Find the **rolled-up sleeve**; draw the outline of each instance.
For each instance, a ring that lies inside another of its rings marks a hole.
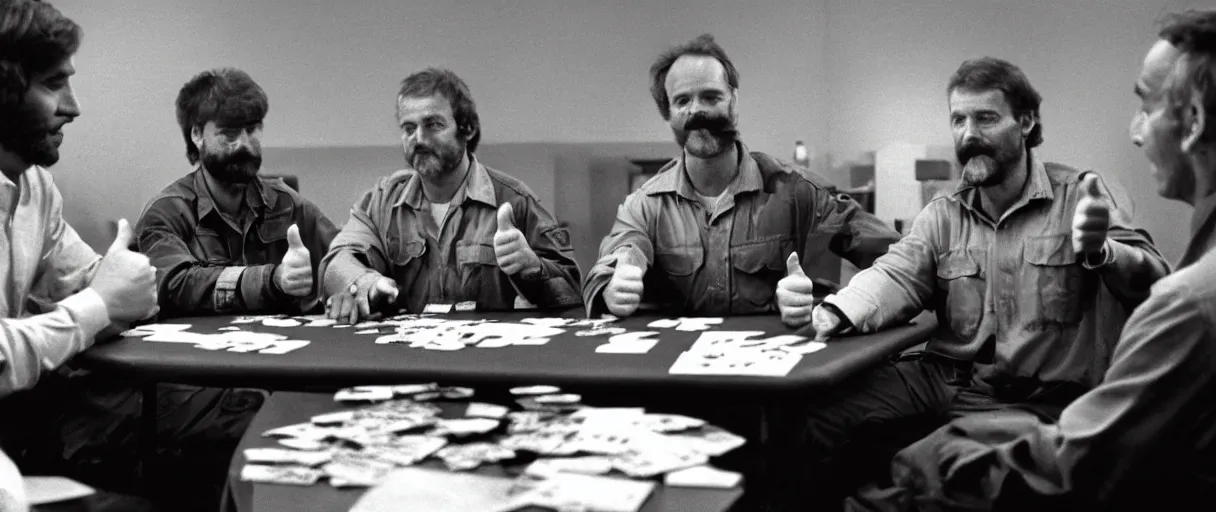
[[[605,313],[606,309],[602,295],[603,291],[611,280],[618,262],[623,261],[641,268],[644,272],[649,269],[653,260],[653,246],[645,210],[647,198],[642,192],[634,192],[628,196],[619,208],[615,222],[609,234],[602,240],[597,261],[589,271],[583,285],[583,299],[589,316]]]
[[[935,290],[939,233],[945,221],[938,202],[933,202],[918,214],[908,235],[892,245],[887,253],[875,260],[871,266],[855,275],[847,286],[824,300],[840,309],[860,332],[872,332],[908,320],[925,309]]]
[[[380,185],[367,192],[352,208],[348,222],[333,238],[328,252],[320,263],[318,273],[322,276],[323,296],[327,297],[346,290],[357,281],[364,283],[372,282],[368,276],[374,274],[385,275],[389,274],[387,252],[377,223],[389,214],[391,204],[382,181]]]
[[[525,236],[530,247],[540,260],[541,268],[539,273],[527,274],[522,272],[510,277],[517,290],[531,303],[549,308],[578,306],[583,303],[579,290],[581,272],[575,260],[568,231],[559,225],[550,213],[531,197],[521,196],[519,200],[521,204],[512,206],[516,216],[525,218],[515,218],[516,225],[525,227]]]
[[[157,271],[159,306],[167,315],[222,313],[237,311],[256,312],[278,306],[285,298],[273,285],[274,264],[239,266],[219,265],[199,260],[192,254],[186,241],[196,229],[181,212],[190,207],[182,198],[164,197],[155,200],[145,211],[137,226],[140,251],[149,257]]]

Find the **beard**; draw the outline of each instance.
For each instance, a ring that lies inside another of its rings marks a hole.
[[[992,186],[1002,183],[1007,177],[1020,158],[1024,150],[1019,138],[1019,143],[1012,147],[995,147],[983,142],[970,142],[956,147],[956,155],[959,161],[963,166],[962,180],[966,185],[980,187]]]
[[[62,141],[61,125],[57,128],[39,117],[29,106],[22,105],[6,119],[0,122],[0,145],[20,158],[26,163],[43,167],[49,167],[57,163],[60,157],[58,149]]]
[[[459,166],[463,157],[464,145],[458,140],[458,144],[445,144],[441,142],[433,145],[427,145],[415,144],[408,148],[405,156],[408,164],[422,176],[428,178],[435,178],[455,171]]]
[[[720,155],[735,144],[738,139],[738,132],[732,104],[729,115],[699,112],[691,116],[683,123],[673,123],[673,133],[678,144],[689,154],[695,157],[705,159],[712,158]]]
[[[261,154],[248,149],[243,149],[230,153],[212,152],[203,147],[202,156],[202,166],[216,179],[224,183],[240,184],[249,183],[256,180],[261,164]]]

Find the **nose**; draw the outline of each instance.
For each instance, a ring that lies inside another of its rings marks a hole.
[[[1133,144],[1139,147],[1143,147],[1143,131],[1145,114],[1141,111],[1137,111],[1133,117],[1129,127],[1129,135]]]
[[[69,122],[80,115],[81,109],[79,101],[70,86],[65,88],[60,98],[58,112],[59,116],[69,117]]]
[[[980,140],[980,131],[975,123],[970,119],[966,119],[963,123],[962,130],[962,134],[964,142],[976,141]]]

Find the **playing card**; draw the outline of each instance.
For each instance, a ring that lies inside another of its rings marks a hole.
[[[378,387],[366,386],[340,390],[336,393],[334,399],[340,402],[363,402],[389,400],[393,398],[394,396],[391,386],[380,386]]]
[[[322,475],[321,471],[308,467],[274,466],[247,464],[243,467],[240,476],[242,481],[248,481],[260,483],[270,483],[296,485],[314,485]]]
[[[216,341],[220,340],[212,335],[180,331],[161,331],[157,332],[153,332],[143,337],[143,341],[154,342],[186,343],[201,344],[210,341]],[[221,333],[226,335],[232,333]]]
[[[579,403],[581,400],[581,395],[570,393],[560,394],[539,395],[529,398],[539,404],[552,405],[558,404],[562,405]]]
[[[700,430],[683,432],[678,434],[663,436],[663,444],[674,450],[684,449],[715,457],[723,455],[745,444],[746,439],[723,429],[713,426],[706,426]]]
[[[226,331],[237,331],[242,330],[238,327],[234,326],[227,326],[218,328],[217,327],[217,331],[223,332]]]
[[[679,356],[669,369],[669,374],[708,375],[740,375],[774,377],[784,377],[798,364],[802,356],[782,350],[770,350],[766,351],[752,350],[712,351],[708,350],[696,351],[690,349]]]
[[[492,443],[481,442],[458,445],[449,445],[437,451],[435,455],[441,459],[450,470],[457,471],[474,469],[484,463],[494,463],[515,457],[515,451]]]
[[[278,443],[284,447],[296,450],[315,451],[326,449],[328,445],[321,441],[317,440],[289,437],[285,437],[277,440]]]
[[[230,342],[226,350],[230,352],[245,353],[255,352],[274,347],[274,342],[266,341],[257,341],[255,342]]]
[[[508,433],[536,431],[549,425],[556,415],[548,411],[520,411],[516,412],[511,412],[507,414],[510,421],[508,428]]]
[[[378,329],[367,329],[363,330],[355,331],[355,334],[376,334],[380,333]]]
[[[583,456],[579,457],[538,459],[524,469],[524,473],[537,476],[546,476],[561,472],[594,475],[601,475],[610,472],[613,466],[611,458],[603,456]]]
[[[396,385],[392,387],[392,392],[398,396],[406,396],[429,392],[439,389],[438,383],[430,383]]]
[[[316,426],[310,423],[303,423],[279,427],[268,430],[262,434],[265,437],[287,437],[307,440],[320,441],[329,437],[336,431],[336,429]]]
[[[273,342],[270,347],[257,351],[260,354],[283,355],[308,345],[311,343],[305,340],[282,340]]]
[[[708,462],[708,457],[699,454],[677,453],[661,451],[629,451],[615,455],[612,459],[614,468],[633,478],[648,478],[668,472],[704,464]]]
[[[443,314],[450,313],[453,308],[453,304],[427,304],[424,308],[424,313],[433,314]]]
[[[350,410],[327,413],[313,416],[309,419],[312,424],[326,426],[340,425],[355,419],[355,411]]]
[[[331,478],[338,478],[353,486],[373,486],[390,471],[394,468],[395,464],[381,460],[370,453],[343,450],[333,454],[332,460],[321,468],[323,472]]]
[[[523,386],[511,388],[510,393],[517,396],[535,395],[552,394],[558,393],[561,391],[559,387],[548,385],[535,385],[533,386]]]
[[[247,463],[276,464],[285,464],[310,467],[315,467],[330,461],[333,456],[333,452],[323,451],[302,451],[274,448],[248,448],[244,452]]]
[[[644,415],[636,421],[638,426],[645,429],[660,433],[677,432],[692,429],[701,428],[707,424],[704,420],[676,414],[658,414],[653,413]]]
[[[478,402],[473,402],[468,404],[466,411],[466,416],[471,417],[478,417],[494,419],[501,419],[509,412],[509,408],[500,405]]]
[[[191,324],[164,324],[147,324],[135,327],[119,334],[124,337],[131,337],[146,336],[162,332],[175,332],[184,331],[190,328]]]
[[[455,436],[459,437],[478,434],[483,434],[495,429],[499,426],[500,420],[485,418],[456,418],[454,419],[444,419],[440,420],[436,423],[433,435],[440,436]]]
[[[262,325],[270,327],[284,327],[282,328],[297,327],[303,324],[300,321],[288,318],[284,319],[276,318],[267,318],[262,320]]]
[[[525,451],[543,455],[557,456],[564,455],[571,455],[578,452],[578,447],[570,443],[572,434],[568,432],[562,432],[538,430],[527,432],[517,432],[509,435],[499,440],[499,444],[503,447],[518,451]]]
[[[438,390],[441,396],[446,399],[455,400],[471,398],[474,394],[474,390],[472,388],[464,387],[445,387]]]
[[[476,311],[477,307],[477,303],[474,301],[456,302],[454,309],[458,312],[469,312]]]
[[[574,332],[576,336],[584,337],[591,336],[619,335],[627,332],[626,328],[618,327],[598,327]]]
[[[690,487],[727,489],[737,487],[743,478],[739,473],[718,469],[705,464],[671,472],[665,475],[664,480],[665,485],[676,487]]]
[[[372,446],[367,449],[371,455],[378,459],[400,466],[410,466],[422,461],[446,445],[448,441],[442,437],[423,435],[406,435],[399,437],[387,444]]]
[[[530,480],[524,484],[522,477],[518,482],[524,491],[516,498],[518,503],[553,510],[569,510],[607,512],[635,512],[639,510],[653,491],[654,482],[640,481],[564,472],[559,472],[546,475],[524,475]]]

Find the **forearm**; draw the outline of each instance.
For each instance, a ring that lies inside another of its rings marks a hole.
[[[538,258],[540,265],[539,269],[531,273],[527,271],[520,272],[510,277],[517,290],[531,303],[550,308],[571,307],[581,304],[582,300],[578,290],[578,280],[579,272],[576,264],[572,261],[556,261],[544,258]]]
[[[109,317],[105,303],[97,292],[90,288],[86,289],[59,302],[55,311],[27,318],[0,320],[0,398],[17,391],[31,388],[35,385],[43,373],[53,370],[75,355],[92,346],[96,335],[109,324]]]
[[[336,248],[326,256],[321,265],[323,289],[323,296],[327,297],[347,291],[351,285],[362,279],[366,280],[370,276],[379,277],[380,273],[362,263],[350,250],[343,248]]]

